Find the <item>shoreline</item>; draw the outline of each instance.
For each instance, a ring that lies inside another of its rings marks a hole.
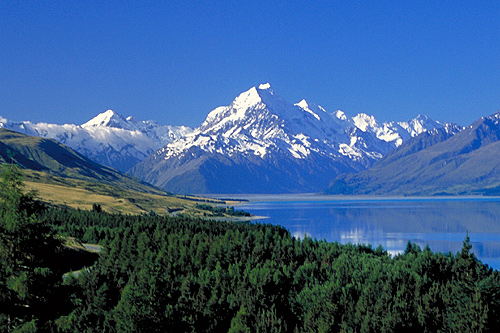
[[[240,202],[234,204],[234,206],[238,206],[247,204],[251,202],[265,201],[266,202],[278,202],[301,201],[456,201],[467,200],[490,201],[496,201],[500,200],[500,196],[462,195],[464,196],[387,196],[365,195],[331,195],[316,193],[288,193],[284,194],[223,194],[219,195],[213,194],[204,195],[210,198],[215,199],[219,197],[229,197]]]

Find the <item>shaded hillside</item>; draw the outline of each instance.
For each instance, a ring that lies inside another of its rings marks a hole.
[[[38,171],[45,170],[49,169],[40,164],[28,158],[12,147],[8,145],[1,141],[0,142],[0,164],[9,163],[14,163],[25,169],[29,169]],[[0,129],[0,135],[6,130]]]
[[[23,168],[38,171],[42,171],[54,176],[81,180],[116,186],[125,189],[148,193],[165,194],[162,190],[156,188],[131,176],[119,172],[115,170],[92,161],[69,148],[51,139],[46,139],[22,134],[5,129],[0,129],[0,161],[3,163],[15,163]]]
[[[147,163],[155,160],[153,155],[134,168],[134,175],[142,174],[145,181],[153,182],[158,186],[165,188],[172,192],[179,193],[262,193],[313,192],[324,187],[324,179],[331,179],[331,175],[345,172],[356,171],[351,165],[319,156],[305,160],[295,160],[291,158],[279,158],[275,156],[267,156],[263,158],[255,156],[234,156],[230,157],[220,154],[207,154],[203,153],[197,156],[198,148],[193,146],[186,155],[176,160],[159,160],[154,163]]]
[[[198,202],[208,203],[214,205],[230,205],[230,202],[214,199],[180,196],[174,195],[110,168],[91,161],[67,147],[52,140],[29,136],[4,129],[0,129],[0,164],[7,163],[14,163],[24,169],[24,176],[27,190],[36,190],[41,201],[57,207],[68,207],[89,210],[97,203],[104,211],[126,214],[141,214],[153,212],[162,215],[180,212],[191,215],[208,215],[204,210],[195,207]]]
[[[500,194],[500,112],[487,117],[483,117],[470,126],[454,135],[438,130],[428,132],[410,140],[369,169],[358,174],[343,175],[336,178],[327,193],[338,194],[373,194],[414,195]]]

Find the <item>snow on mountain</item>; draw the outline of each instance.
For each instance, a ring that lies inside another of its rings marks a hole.
[[[359,114],[351,118],[342,111],[328,112],[322,107],[304,100],[293,105],[275,94],[270,83],[253,87],[237,96],[229,106],[221,106],[210,112],[203,123],[196,129],[161,125],[154,121],[142,121],[132,117],[124,117],[110,109],[81,125],[13,122],[0,117],[0,126],[30,135],[52,138],[96,161],[123,171],[129,170],[138,177],[174,192],[195,193],[228,191],[249,192],[265,192],[314,191],[319,190],[339,173],[363,171],[408,139],[433,128],[442,128],[443,125],[425,116],[420,116],[407,122],[379,122],[371,115]],[[234,182],[239,184],[235,189]]]
[[[105,128],[111,131],[115,131],[120,133],[124,130],[131,132],[140,132],[153,142],[153,145],[157,148],[161,147],[192,131],[191,128],[184,126],[179,126],[159,125],[155,120],[141,121],[131,116],[126,118],[111,110],[102,113],[80,126],[90,132]]]
[[[326,156],[335,157],[342,155],[350,155],[354,159],[358,156],[367,155],[362,151],[365,147],[360,143],[362,139],[354,141],[344,132],[350,125],[344,120],[332,117],[321,107],[314,105],[310,105],[304,100],[294,105],[287,102],[273,92],[269,84],[262,84],[239,95],[230,106],[217,108],[209,113],[202,125],[189,135],[183,137],[179,140],[168,145],[160,151],[167,158],[180,155],[192,147],[197,147],[207,152],[214,152],[229,156],[240,153],[257,155],[263,157],[268,154],[278,152],[299,159],[307,158],[312,152]],[[351,149],[345,149],[344,145],[348,145]]]
[[[330,114],[322,107],[303,100],[296,104],[290,104],[274,93],[269,84],[262,84],[242,93],[229,106],[219,107],[210,112],[202,125],[190,134],[160,150],[168,158],[181,154],[190,148],[196,146],[207,152],[215,152],[231,156],[236,153],[254,154],[262,157],[270,152],[279,150],[296,158],[305,158],[313,152],[332,157],[341,155],[348,156],[351,160],[378,159],[390,150],[398,146],[406,139],[427,130],[441,125],[421,116],[408,122],[388,123],[379,124],[373,116],[360,114],[350,119],[340,110]]]
[[[362,114],[350,119],[341,110],[330,114],[322,107],[303,100],[293,105],[276,94],[267,82],[241,93],[229,106],[221,106],[210,112],[204,122],[192,132],[170,143],[142,162],[132,170],[133,174],[157,185],[176,192],[219,192],[226,188],[237,192],[262,191],[296,191],[300,188],[317,191],[324,183],[324,179],[330,180],[341,172],[355,172],[367,168],[397,146],[406,138],[412,136],[414,132],[426,130],[429,124],[417,121],[405,123],[378,123],[374,117]],[[253,178],[253,184],[230,187],[229,183],[234,183],[234,177],[243,178],[240,183]],[[269,176],[261,177],[265,174],[280,174],[282,183],[278,184]],[[284,178],[283,174],[289,174],[289,178]],[[237,176],[234,170],[239,170]]]
[[[414,137],[424,132],[434,128],[440,128],[444,125],[438,122],[433,120],[427,116],[419,115],[415,118],[406,122],[386,122],[380,123],[372,116],[362,113],[361,113],[352,118],[353,124],[364,132],[369,132],[375,134],[378,139],[394,144],[395,147],[399,147],[403,142],[412,137]]]
[[[108,110],[80,126],[71,124],[60,125],[43,123],[34,124],[28,121],[18,122],[9,121],[4,118],[0,119],[0,126],[26,134],[54,139],[66,145],[97,162],[110,166],[122,171],[126,171],[157,149],[191,131],[188,127],[163,126],[153,121],[139,121],[132,117],[125,118],[112,110]]]
[[[134,126],[130,123],[122,116],[111,110],[106,110],[108,111],[103,112],[87,122],[81,125],[83,128],[94,127],[111,127],[125,129],[130,130],[134,130]]]

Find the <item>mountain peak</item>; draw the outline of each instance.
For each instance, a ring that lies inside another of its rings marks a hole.
[[[347,117],[345,113],[341,110],[337,110],[335,113],[335,117],[340,120],[347,121]]]
[[[413,123],[419,122],[423,124],[434,124],[432,125],[441,124],[438,122],[433,120],[433,119],[426,115],[419,114],[419,115],[410,121],[408,122],[415,122]]]
[[[355,126],[362,130],[364,132],[366,132],[369,128],[373,128],[378,127],[378,125],[377,121],[374,116],[366,114],[367,113],[359,113],[359,114],[352,118],[354,122]]]
[[[428,120],[430,119],[430,117],[426,115],[418,114],[416,118],[415,116],[415,119],[419,119]]]
[[[495,121],[499,119],[500,119],[500,111],[498,111],[486,117],[482,117],[482,118],[489,119]]]
[[[309,108],[309,103],[304,99],[303,98],[300,102],[295,104],[296,105],[304,109]]]
[[[242,93],[237,97],[235,99],[232,104],[236,108],[246,108],[257,104],[262,102],[261,96],[260,96],[258,87],[253,87],[248,90]]]
[[[303,98],[300,102],[295,104],[297,106],[314,116],[317,120],[321,120],[321,118],[319,114],[323,113],[327,113],[326,112],[321,106],[314,104],[309,103],[304,99]]]
[[[82,125],[83,128],[90,127],[104,126],[120,128],[127,128],[127,120],[122,116],[112,110],[108,110],[102,113],[101,113],[87,122]]]
[[[250,109],[260,104],[270,105],[281,102],[281,98],[275,95],[269,83],[265,83],[253,87],[246,91],[240,94],[233,102],[231,106],[235,109],[243,110]]]

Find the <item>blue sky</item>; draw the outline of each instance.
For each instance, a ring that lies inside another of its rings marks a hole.
[[[108,108],[143,120],[154,119],[164,124],[198,126],[215,106],[227,105],[241,92],[261,83],[270,82],[275,92],[291,102],[297,102],[304,98],[333,112],[339,108],[351,116],[361,112],[372,114],[379,120],[407,120],[419,114],[426,114],[437,120],[457,122],[463,125],[500,110],[500,1],[494,1],[155,1],[18,1],[0,0],[0,115],[11,120],[45,121],[55,123],[82,123]]]

